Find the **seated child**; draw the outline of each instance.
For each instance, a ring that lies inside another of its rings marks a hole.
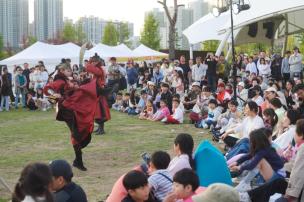
[[[153,101],[150,99],[148,99],[146,103],[146,105],[143,111],[140,113],[139,118],[140,119],[149,119],[153,117],[154,108],[153,107]]]
[[[123,97],[122,103],[122,107],[121,107],[120,111],[125,112],[127,112],[129,108],[129,105],[130,93],[125,93]]]
[[[173,181],[171,176],[167,169],[168,166],[170,162],[170,157],[168,153],[161,151],[157,151],[152,154],[151,159],[149,163],[149,167],[148,171],[150,175],[148,179],[149,186],[155,197],[158,201],[163,201],[164,199],[172,190]]]
[[[37,110],[38,108],[37,104],[33,98],[32,94],[30,93],[28,93],[27,96],[26,105],[29,109],[30,110]]]
[[[242,114],[238,111],[238,102],[234,100],[232,100],[228,102],[228,110],[224,113],[220,115],[218,119],[217,124],[213,130],[212,131],[214,137],[218,137],[222,135],[226,130],[227,128],[231,128],[235,126],[239,123],[241,122],[241,118]]]
[[[128,193],[128,195],[120,202],[156,202],[152,197],[150,193],[150,189],[148,183],[147,177],[146,176],[143,172],[134,170],[126,174],[123,179],[123,186],[124,186]]]
[[[155,121],[161,121],[161,120],[171,114],[170,113],[168,106],[167,108],[167,104],[166,100],[162,99],[160,101],[160,107],[156,112],[151,118],[148,118],[148,120]]]
[[[141,93],[141,95],[139,101],[137,105],[136,110],[137,113],[141,113],[145,108],[147,100],[150,99],[150,96],[148,95],[146,90],[142,90]]]
[[[116,98],[115,102],[112,106],[112,110],[113,109],[117,111],[120,111],[123,106],[123,97],[121,92],[118,92],[116,96]]]
[[[129,103],[128,109],[127,111],[128,115],[136,115],[139,113],[136,110],[137,106],[138,106],[137,104],[139,100],[139,98],[136,94],[136,90],[134,89],[133,89],[130,94]]]
[[[184,111],[180,106],[180,100],[176,99],[175,98],[172,102],[172,108],[173,114],[171,115],[169,115],[161,121],[164,123],[173,124],[179,124],[183,123],[184,115]]]
[[[35,100],[36,104],[38,108],[39,109],[43,111],[44,111],[48,110],[46,109],[50,107],[50,103],[48,102],[47,98],[44,97],[43,90],[42,88],[38,88],[36,93]]]
[[[186,168],[181,170],[175,174],[173,180],[174,184],[173,188],[173,192],[166,197],[164,201],[165,202],[178,202],[176,201],[185,202],[192,202],[192,196],[194,196],[196,191],[199,186],[199,181],[198,177],[192,169]]]
[[[219,117],[221,113],[221,108],[217,106],[219,105],[215,99],[211,99],[209,102],[208,107],[208,114],[207,118],[206,118],[202,120],[198,123],[195,126],[199,128],[204,128],[206,129],[211,127],[209,126],[215,126],[217,122],[218,118]]]

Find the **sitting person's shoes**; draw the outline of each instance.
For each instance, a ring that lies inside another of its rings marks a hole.
[[[167,118],[166,117],[161,120],[162,123],[166,123],[167,122]]]

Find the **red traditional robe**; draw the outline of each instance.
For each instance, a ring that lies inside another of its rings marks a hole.
[[[106,96],[100,95],[99,94],[98,101],[95,116],[95,120],[98,122],[104,122],[110,120],[111,116],[110,115],[110,111],[108,105]],[[93,74],[97,84],[99,88],[104,88],[105,84],[105,73],[102,67],[96,67],[96,66],[92,64],[88,64],[86,67],[86,71],[89,73]]]

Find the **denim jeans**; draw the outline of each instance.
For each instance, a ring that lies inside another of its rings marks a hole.
[[[22,107],[25,107],[26,106],[25,99],[25,93],[21,92],[16,92],[15,105],[15,107],[18,107],[18,104],[20,96],[21,94],[21,99]]]
[[[2,96],[1,98],[1,102],[0,109],[2,112],[2,106],[3,108],[5,103],[5,106],[6,111],[9,111],[9,96]]]

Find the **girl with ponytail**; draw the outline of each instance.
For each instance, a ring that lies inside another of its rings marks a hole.
[[[51,172],[49,168],[46,164],[40,163],[34,163],[26,166],[21,173],[21,175],[16,185],[15,184],[15,189],[12,198],[12,202],[54,202],[54,200],[51,193],[49,189],[49,186],[52,182],[52,176]]]
[[[192,136],[188,134],[184,133],[180,133],[176,138],[174,142],[174,152],[176,156],[172,159],[168,167],[168,170],[172,177],[173,176],[174,176],[176,172],[177,172],[185,168],[195,169],[194,168],[194,161],[192,157],[193,150],[194,146],[194,142]]]

